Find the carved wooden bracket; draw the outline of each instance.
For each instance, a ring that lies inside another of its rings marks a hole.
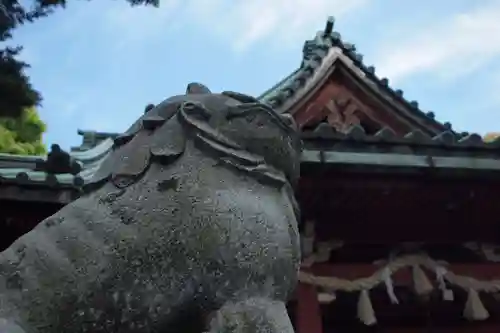
[[[360,124],[360,120],[356,113],[360,114],[359,113],[359,109],[355,102],[351,99],[344,98],[332,99],[326,103],[325,107],[327,114],[328,112],[327,119],[328,123],[339,132],[346,132],[351,126],[355,125]]]
[[[303,110],[299,110],[295,116],[297,122],[301,127],[310,126],[325,120],[334,128],[340,132],[345,132],[354,125],[358,125],[363,123],[363,119],[369,119],[371,123],[381,124],[375,117],[375,112],[371,108],[360,101],[342,85],[334,82],[329,82],[312,98]]]

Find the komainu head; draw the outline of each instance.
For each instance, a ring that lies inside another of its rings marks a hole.
[[[204,85],[193,83],[188,85],[186,94],[172,97],[147,111],[133,126],[122,135],[116,138],[113,152],[110,154],[92,180],[91,184],[100,184],[111,178],[117,187],[125,187],[135,182],[147,169],[152,162],[170,164],[183,155],[188,140],[193,140],[197,147],[208,154],[212,154],[222,162],[229,166],[269,180],[295,183],[299,175],[301,144],[296,125],[291,116],[276,113],[272,108],[247,95],[231,92],[213,94]]]

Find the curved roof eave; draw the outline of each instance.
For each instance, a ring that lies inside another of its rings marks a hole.
[[[69,173],[55,174],[49,174],[46,172],[37,170],[37,163],[47,160],[47,156],[21,156],[6,154],[0,154],[0,179],[6,182],[14,182],[24,184],[45,186],[50,184],[58,186],[78,188],[89,181],[106,156],[107,157],[113,146],[113,139],[107,139],[96,146],[86,151],[78,152],[71,152],[70,156],[82,165],[82,169],[78,174],[74,175]]]
[[[70,152],[70,156],[76,160],[82,163],[84,166],[88,164],[93,163],[106,157],[111,150],[113,146],[113,139],[109,138],[104,140],[94,147],[84,151],[76,151]]]

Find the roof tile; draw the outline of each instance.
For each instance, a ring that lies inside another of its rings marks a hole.
[[[319,125],[311,129],[303,130],[302,135],[306,147],[322,146],[320,147],[330,147],[327,149],[347,151],[357,151],[361,150],[371,152],[375,151],[382,152],[399,152],[419,154],[430,154],[435,153],[442,156],[453,156],[474,157],[479,156],[500,159],[500,138],[494,141],[485,142],[479,134],[468,134],[465,136],[459,136],[451,131],[447,130],[442,132],[432,138],[421,130],[414,130],[401,137],[396,136],[390,128],[383,128],[373,135],[367,134],[360,125],[355,125],[348,129],[345,133],[341,133],[332,128],[327,122],[321,122]]]
[[[396,133],[391,129],[387,127],[383,127],[382,129],[377,132],[374,136],[376,138],[386,141],[390,141],[395,139],[396,137]]]

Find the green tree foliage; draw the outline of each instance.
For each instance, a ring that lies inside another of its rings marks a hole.
[[[20,116],[15,118],[9,117],[0,118],[0,153],[5,153],[19,155],[46,155],[46,148],[42,141],[42,134],[46,131],[46,126],[40,118],[34,107],[24,109]]]
[[[487,142],[491,142],[499,139],[500,137],[500,132],[489,132],[491,133],[487,133],[483,138],[484,141]]]
[[[3,46],[0,50],[0,117],[20,117],[25,109],[40,104],[42,99],[40,94],[33,88],[25,72],[29,65],[21,61],[17,58],[23,47],[11,47]],[[9,0],[0,0],[0,43],[5,44],[5,42],[12,38],[11,32],[17,27],[26,23],[32,22],[53,12],[56,7],[64,7],[66,4],[66,0],[33,0],[29,1]],[[158,6],[160,0],[126,0],[132,5],[149,5]]]
[[[41,100],[40,94],[32,88],[28,78],[23,70],[29,66],[23,62],[16,59],[15,56],[20,52],[21,48],[17,48],[7,48],[0,51],[0,116],[4,116],[17,117],[21,115],[24,109],[39,104]]]

